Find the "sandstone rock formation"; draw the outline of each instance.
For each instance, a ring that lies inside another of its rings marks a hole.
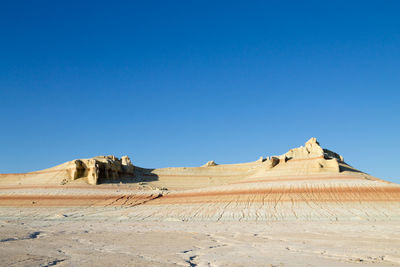
[[[107,181],[116,181],[123,177],[128,175],[133,176],[134,172],[134,167],[130,160],[129,156],[124,156],[120,159],[114,156],[99,156],[89,159],[84,159],[74,160],[70,162],[66,163],[66,169],[68,177],[64,178],[64,183],[82,178],[86,178],[88,183],[94,185],[98,184],[99,179]]]
[[[280,156],[262,157],[253,162],[237,164],[217,164],[213,161],[209,161],[201,167],[195,167],[152,169],[146,169],[134,166],[128,156],[123,156],[120,159],[114,156],[99,156],[88,159],[77,159],[46,170],[34,172],[27,174],[3,174],[0,183],[13,183],[17,177],[20,184],[34,184],[38,183],[51,184],[65,184],[83,180],[92,185],[110,182],[117,182],[123,179],[129,182],[129,178],[132,182],[148,181],[151,180],[152,183],[167,188],[171,187],[170,181],[174,180],[171,186],[186,185],[189,180],[181,179],[182,175],[193,177],[202,177],[191,181],[187,186],[192,187],[208,185],[225,184],[239,179],[237,177],[246,177],[260,173],[267,176],[272,175],[277,176],[299,174],[306,175],[316,173],[324,173],[328,172],[339,173],[342,169],[351,170],[352,168],[343,161],[343,157],[338,154],[327,149],[323,149],[315,138],[311,138],[301,147],[292,149],[286,153]],[[167,184],[164,184],[164,178],[169,177]]]
[[[217,164],[213,161],[208,161],[207,163],[203,165],[203,167],[207,167],[216,166]]]
[[[133,166],[129,158],[125,156],[119,159],[114,156],[101,156],[88,159],[74,160],[46,170],[22,174],[0,174],[0,205],[52,205],[113,206],[131,206],[136,208],[129,210],[129,216],[141,220],[221,220],[339,220],[343,219],[360,220],[383,220],[400,219],[400,185],[384,181],[362,172],[348,165],[339,154],[322,148],[315,138],[311,138],[304,146],[292,149],[283,155],[268,157],[251,162],[238,164],[223,164],[219,165],[212,161],[200,167],[183,167],[148,169]],[[118,182],[126,183],[127,189],[121,185],[117,191],[103,191],[112,189],[109,184]],[[85,183],[104,185],[85,187],[80,192],[76,186],[81,186]],[[88,196],[88,188],[92,188]],[[20,190],[18,195],[15,190]]]

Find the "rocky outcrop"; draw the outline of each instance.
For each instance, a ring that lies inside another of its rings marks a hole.
[[[310,173],[323,171],[340,172],[339,162],[343,162],[343,157],[338,154],[327,149],[323,149],[320,145],[316,138],[313,137],[306,142],[305,145],[300,147],[289,150],[288,152],[282,155],[275,157],[267,158],[267,168],[270,169],[276,167],[281,170],[287,173],[293,172],[297,172]]]
[[[89,159],[81,159],[72,161],[68,164],[67,172],[69,176],[69,180],[72,181],[81,178],[86,178],[88,183],[94,185],[98,184],[99,180],[109,180],[114,181],[118,180],[124,176],[128,175],[133,176],[134,172],[134,167],[130,160],[128,156],[124,156],[120,159],[114,156],[99,156]]]
[[[303,146],[289,150],[288,152],[281,156],[281,158],[287,158],[288,160],[295,159],[302,159],[320,157],[324,156],[324,152],[323,149],[315,138],[311,138],[306,142],[304,148]]]
[[[255,161],[258,162],[263,162],[264,160],[265,159],[261,156],[261,158],[260,156],[258,160]]]
[[[134,172],[134,167],[129,157],[127,156],[122,156],[121,159],[122,171],[125,173],[129,174],[133,174]]]
[[[246,163],[217,165],[213,160],[201,167],[192,167],[149,169],[134,167],[129,157],[102,156],[86,159],[75,160],[41,171],[26,174],[0,175],[0,183],[4,188],[0,194],[0,206],[24,205],[63,206],[127,206],[132,208],[123,212],[130,212],[129,217],[141,220],[177,220],[181,221],[196,220],[232,221],[237,220],[271,221],[280,220],[387,220],[395,218],[400,219],[400,186],[376,178],[355,169],[343,161],[343,157],[336,153],[321,147],[316,138],[311,138],[301,147],[292,149],[284,154]],[[82,185],[85,181],[90,184],[126,182],[131,184],[94,187]],[[60,181],[71,184],[64,187],[59,186]]]
[[[202,166],[205,167],[217,166],[219,164],[217,164],[213,161],[208,161],[207,163]]]
[[[200,167],[165,168],[155,169],[148,169],[135,167],[127,155],[120,158],[113,156],[99,156],[88,159],[77,159],[45,170],[24,174],[1,174],[0,184],[13,184],[16,178],[20,184],[33,184],[37,183],[48,184],[66,184],[78,180],[74,183],[86,182],[93,185],[110,182],[122,182],[135,183],[146,182],[161,188],[178,188],[182,187],[191,188],[213,185],[220,185],[237,181],[246,177],[257,176],[261,175],[265,177],[272,176],[276,177],[300,175],[309,175],[317,173],[337,173],[345,171],[358,171],[345,163],[342,156],[327,149],[322,148],[316,138],[311,138],[302,146],[290,150],[282,155],[263,158],[252,162],[236,164],[216,164],[213,160]]]
[[[282,157],[286,157],[288,160],[293,159],[305,159],[310,158],[323,157],[326,159],[336,159],[343,162],[344,161],[342,156],[334,152],[327,149],[322,148],[316,138],[312,137],[314,138],[311,138],[306,142],[304,148],[302,145],[301,147],[292,149],[283,155],[282,156]]]
[[[272,156],[274,157],[267,157],[264,161],[264,163],[267,167],[267,169],[270,169],[274,167],[279,164],[280,160],[278,157]]]

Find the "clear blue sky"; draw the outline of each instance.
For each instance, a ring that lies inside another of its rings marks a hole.
[[[285,153],[288,149],[299,146],[313,136],[317,137],[322,145],[343,155],[348,163],[377,177],[400,182],[399,160],[400,142],[400,1],[236,1],[3,1],[0,10],[0,173],[32,171],[49,167],[74,159],[109,154],[131,156],[133,163],[142,167],[198,166],[209,160],[224,163],[253,161],[259,157]]]

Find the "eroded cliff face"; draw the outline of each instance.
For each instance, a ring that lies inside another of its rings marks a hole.
[[[279,156],[261,157],[257,160],[252,162],[236,164],[220,164],[210,161],[200,167],[177,167],[154,169],[147,169],[134,166],[128,156],[118,158],[114,156],[99,156],[88,159],[77,159],[45,170],[22,174],[1,174],[0,184],[46,184],[44,185],[87,183],[91,185],[106,183],[119,183],[144,184],[151,188],[167,188],[173,190],[192,189],[213,186],[225,185],[258,178],[285,179],[289,177],[310,176],[314,175],[347,173],[352,172],[362,173],[345,163],[342,156],[327,149],[322,148],[316,138],[311,138],[302,146],[290,150]]]
[[[63,181],[63,183],[68,183],[69,181],[73,181],[82,178],[86,179],[89,184],[95,185],[101,181],[117,181],[124,176],[133,176],[134,172],[134,167],[130,160],[129,156],[124,156],[120,159],[114,156],[99,156],[89,159],[82,159],[74,160],[68,163],[67,162],[66,170],[68,175]]]
[[[315,138],[310,138],[305,144],[305,146],[303,146],[289,150],[288,152],[280,156],[276,156],[266,159],[266,165],[271,169],[280,170],[284,172],[303,173],[328,172],[340,172],[340,164],[345,164],[342,156],[338,154],[327,149],[323,149]]]
[[[280,156],[261,157],[254,162],[235,164],[220,164],[210,161],[200,167],[181,167],[154,169],[146,169],[134,166],[128,156],[118,158],[114,156],[99,156],[88,159],[77,159],[45,170],[22,174],[3,174],[0,184],[12,183],[17,180],[19,184],[67,184],[79,181],[85,181],[89,184],[93,185],[110,182],[144,182],[153,184],[157,187],[180,188],[195,188],[204,186],[228,184],[250,177],[264,176],[307,175],[315,173],[338,173],[345,169],[352,171],[352,167],[345,163],[342,156],[327,149],[323,149],[315,138],[311,138],[301,147],[295,148]]]
[[[221,165],[217,164],[213,161],[210,161],[201,167],[207,167],[214,168],[216,171],[216,167],[221,170],[227,170],[234,168],[238,168],[241,166],[250,170],[258,168],[261,170],[278,170],[309,173],[320,172],[340,172],[340,164],[345,164],[342,156],[327,149],[323,149],[315,138],[311,138],[303,146],[289,150],[287,153],[279,156],[273,156],[264,158],[260,157],[257,161],[250,163]],[[299,164],[295,164],[295,162],[302,162]]]
[[[296,159],[311,159],[321,157],[327,160],[330,160],[335,159],[333,160],[344,162],[343,157],[338,154],[327,149],[323,149],[320,145],[316,138],[311,138],[306,142],[304,147],[302,146],[298,148],[292,149],[280,157],[284,157],[287,159],[285,160]]]
[[[152,169],[147,169],[134,166],[128,157],[102,156],[86,159],[75,160],[41,171],[22,174],[0,174],[0,206],[91,206],[106,207],[113,206],[132,207],[128,210],[124,210],[124,216],[139,220],[176,220],[180,221],[199,220],[224,221],[237,220],[377,220],[400,220],[400,185],[384,181],[357,170],[348,165],[339,154],[322,148],[315,138],[311,138],[303,146],[292,149],[280,156],[262,157],[252,162],[237,164],[217,164],[213,160],[200,167],[183,167]]]

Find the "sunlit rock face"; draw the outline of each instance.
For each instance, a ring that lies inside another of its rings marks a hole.
[[[252,162],[236,164],[220,164],[210,161],[200,167],[178,167],[155,169],[148,169],[134,166],[127,155],[120,159],[114,156],[100,156],[89,159],[74,160],[46,170],[23,174],[1,174],[0,186],[18,185],[18,191],[28,187],[21,197],[13,191],[1,190],[0,205],[25,205],[30,203],[29,195],[34,196],[33,184],[49,197],[31,201],[38,205],[52,205],[133,206],[128,212],[132,218],[143,220],[262,220],[270,221],[275,220],[389,220],[400,219],[400,185],[377,179],[352,167],[346,163],[341,155],[321,147],[316,138],[311,138],[303,146],[292,149],[283,155],[262,157]],[[43,188],[50,188],[48,192]],[[82,189],[77,189],[78,184]]]
[[[87,179],[87,183],[94,185],[98,184],[99,180],[108,181],[116,181],[122,178],[122,176],[130,175],[133,176],[134,171],[134,167],[131,162],[128,156],[124,156],[120,159],[114,156],[99,156],[89,159],[81,159],[72,161],[66,164],[67,172],[70,176],[63,180],[64,183],[78,179],[83,178]]]
[[[88,184],[95,185],[100,183],[117,182],[124,178],[133,178],[135,169],[128,156],[124,156],[120,159],[112,155],[110,156],[98,156],[88,159],[79,159],[70,161],[65,163],[45,170],[22,174],[1,174],[0,184],[42,184],[47,185],[60,184],[64,185],[69,184],[75,181],[84,182]]]

